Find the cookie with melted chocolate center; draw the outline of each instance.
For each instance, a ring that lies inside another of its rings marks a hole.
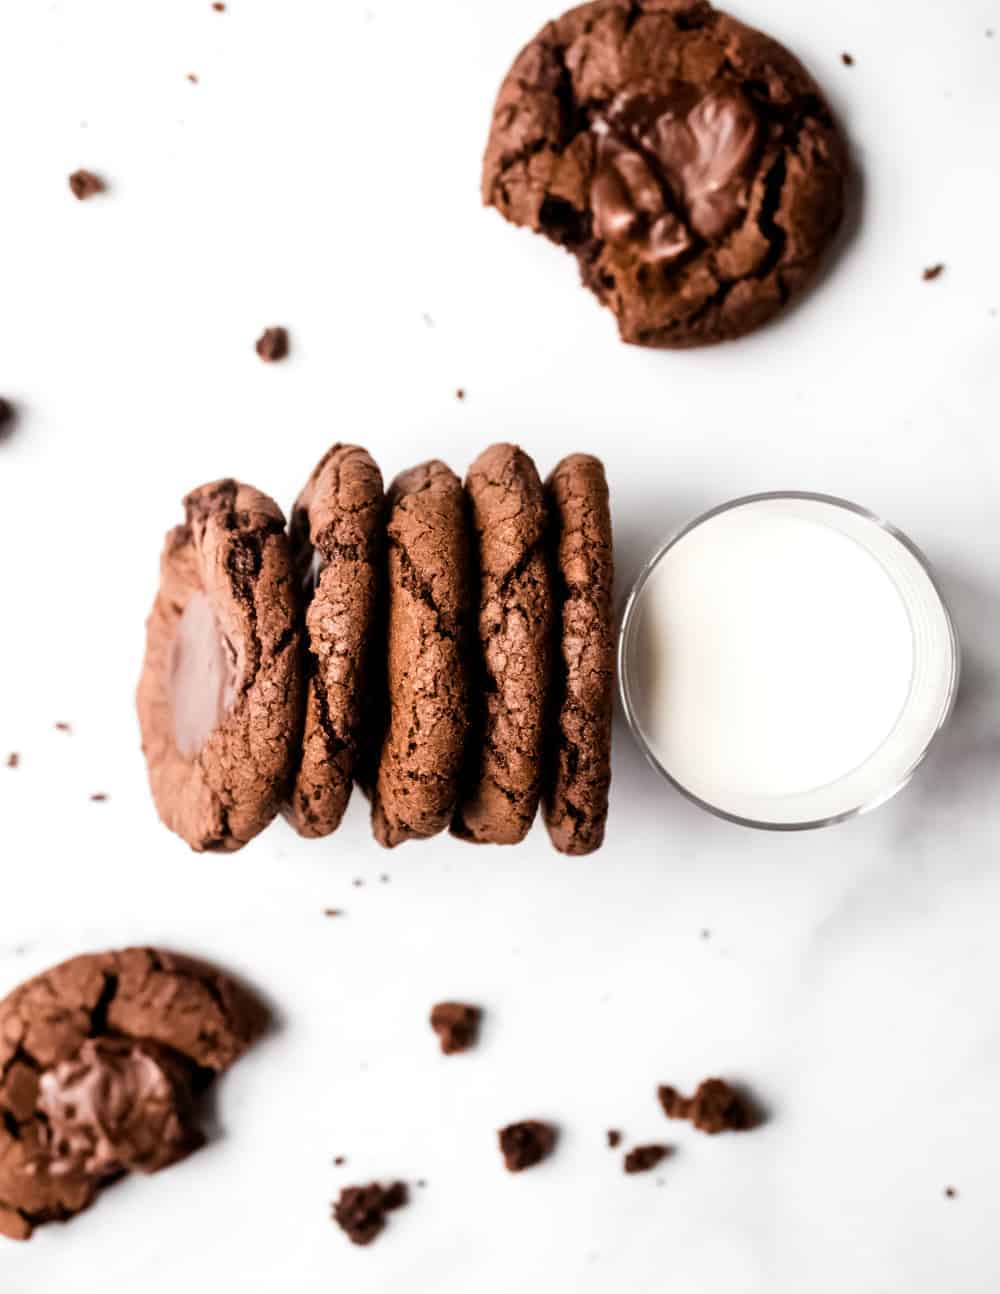
[[[215,1077],[228,1069],[265,1030],[266,1010],[252,995],[212,967],[150,947],[120,951],[78,956],[23,983],[0,1002],[0,1235],[25,1241],[39,1224],[69,1219],[89,1205],[102,1188],[127,1172],[153,1173],[176,1162],[203,1143],[194,1099]]]
[[[300,739],[302,711],[301,638],[284,517],[274,501],[250,487],[229,479],[197,488],[185,498],[185,523],[168,532],[162,556],[160,586],[147,623],[146,650],[137,696],[137,707],[153,799],[162,820],[195,850],[236,851],[268,825],[278,811],[288,785]]]
[[[482,199],[513,223],[529,227],[576,254],[584,283],[614,312],[624,341],[654,347],[688,347],[739,337],[767,322],[812,280],[842,220],[848,164],[845,142],[816,83],[792,54],[775,41],[716,10],[703,0],[592,0],[546,25],[519,55],[499,92],[484,162]]]

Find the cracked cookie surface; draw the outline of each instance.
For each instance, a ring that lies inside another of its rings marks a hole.
[[[470,554],[462,483],[444,463],[432,460],[398,476],[389,490],[388,557],[388,724],[380,755],[372,805],[373,831],[380,844],[390,848],[410,839],[431,837],[447,827],[455,808],[469,724],[468,645],[471,607]]]
[[[219,1074],[229,1068],[264,1031],[267,1021],[265,1007],[218,970],[188,958],[145,947],[120,951],[78,956],[26,981],[0,1002],[0,1235],[23,1240],[41,1223],[66,1220],[89,1206],[101,1188],[130,1170],[151,1173],[178,1161],[203,1143],[195,1112],[195,1097]]]
[[[299,834],[309,837],[326,836],[338,827],[349,799],[360,751],[363,724],[373,721],[368,696],[369,659],[378,648],[377,636],[383,545],[384,498],[381,472],[369,454],[361,447],[337,444],[320,461],[292,509],[290,531],[293,571],[306,599],[307,675],[304,731],[300,758],[286,814]]]
[[[451,828],[456,836],[477,843],[516,844],[528,834],[539,802],[546,705],[549,691],[553,613],[551,582],[545,549],[546,511],[543,490],[534,462],[517,446],[501,443],[488,448],[470,467],[466,481],[479,568],[479,676],[474,703],[478,711],[464,792]]]
[[[137,696],[137,708],[153,798],[162,821],[196,850],[239,850],[273,819],[287,790],[300,737],[302,710],[301,640],[284,518],[274,501],[250,487],[229,479],[197,488],[184,499],[185,522],[168,533],[162,557],[160,587],[147,623],[146,650]]]
[[[550,837],[558,851],[576,856],[593,852],[603,844],[611,774],[611,740],[615,654],[612,601],[614,569],[609,495],[603,465],[593,456],[575,453],[558,463],[545,485],[552,520],[558,626],[558,639],[551,744],[548,756],[542,809]]]
[[[698,0],[594,0],[547,24],[520,54],[499,91],[483,168],[482,199],[512,222],[543,234],[577,255],[584,284],[615,313],[623,341],[657,347],[688,347],[739,337],[764,324],[810,282],[842,220],[848,162],[846,146],[821,92],[803,66],[780,44]]]

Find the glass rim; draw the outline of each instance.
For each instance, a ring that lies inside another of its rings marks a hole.
[[[669,535],[654,551],[640,569],[628,592],[622,613],[616,652],[619,694],[630,733],[647,762],[672,786],[688,800],[714,816],[734,824],[765,831],[790,832],[813,830],[857,818],[885,804],[906,787],[927,756],[934,742],[954,712],[961,675],[961,650],[953,616],[930,562],[922,551],[902,530],[870,510],[838,496],[809,491],[780,490],[748,494],[718,505],[699,515]],[[795,500],[815,502],[843,510],[874,524],[901,544],[916,561],[928,579],[944,615],[951,652],[951,667],[946,698],[938,720],[922,748],[902,774],[892,784],[862,803],[831,816],[799,822],[778,822],[746,817],[724,809],[704,799],[678,781],[655,755],[645,737],[634,706],[627,662],[627,649],[639,598],[649,579],[663,557],[693,530],[717,516],[744,506],[770,500]]]

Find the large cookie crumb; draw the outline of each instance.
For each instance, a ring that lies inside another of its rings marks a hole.
[[[556,1129],[551,1125],[542,1121],[528,1120],[509,1125],[498,1132],[499,1143],[507,1171],[519,1172],[536,1165],[549,1156],[554,1148],[557,1137]]]
[[[350,1186],[343,1189],[332,1209],[332,1218],[355,1245],[368,1245],[380,1234],[386,1224],[386,1214],[408,1203],[408,1191],[405,1182],[397,1181],[386,1188],[375,1181],[363,1186]]]
[[[672,1119],[687,1119],[698,1129],[711,1135],[726,1131],[742,1131],[751,1129],[756,1121],[748,1100],[723,1079],[709,1078],[700,1083],[692,1098],[685,1098],[673,1087],[665,1085],[658,1088],[658,1097],[665,1114]]]

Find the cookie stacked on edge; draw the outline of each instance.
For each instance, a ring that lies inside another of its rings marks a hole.
[[[147,646],[137,702],[153,797],[162,820],[196,850],[238,850],[282,811],[301,836],[325,837],[338,827],[355,781],[370,795],[374,836],[386,848],[443,832],[474,843],[516,844],[526,837],[540,804],[554,847],[567,854],[590,854],[603,842],[608,800],[614,651],[611,603],[613,563],[608,489],[600,460],[580,453],[562,460],[543,485],[532,459],[514,444],[494,444],[472,464],[464,484],[443,462],[430,461],[400,474],[385,493],[379,467],[363,448],[337,444],[322,457],[292,509],[289,531],[275,502],[234,480],[203,486],[185,498],[186,522],[168,534],[161,562],[161,585],[147,624]]]

